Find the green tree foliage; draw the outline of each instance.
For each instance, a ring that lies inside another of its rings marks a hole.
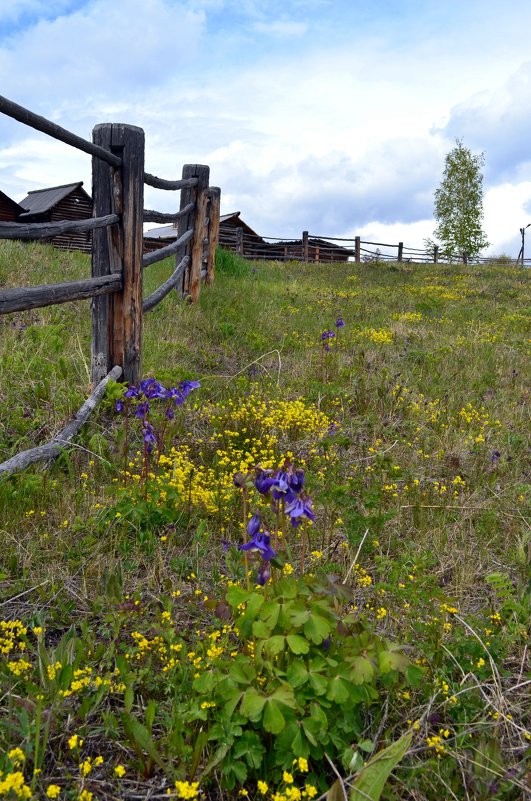
[[[484,154],[475,155],[463,145],[462,140],[456,139],[456,146],[446,155],[443,179],[435,194],[434,216],[438,225],[433,235],[439,240],[446,255],[467,253],[468,257],[473,258],[489,245],[485,234],[482,229],[483,209],[482,167],[484,163]]]

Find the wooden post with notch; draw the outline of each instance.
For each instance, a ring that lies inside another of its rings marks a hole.
[[[136,126],[120,124],[100,124],[93,129],[93,142],[121,158],[121,167],[114,167],[93,156],[93,193],[94,215],[120,214],[119,224],[93,231],[92,260],[92,276],[98,276],[119,272],[122,276],[122,289],[114,294],[92,298],[92,347],[91,362],[92,382],[96,385],[115,365],[122,366],[122,379],[129,383],[137,383],[141,377],[142,341],[142,306],[143,200],[145,139],[143,130]]]
[[[209,195],[209,211],[208,216],[209,220],[208,229],[208,250],[205,281],[206,285],[212,285],[215,277],[215,255],[219,240],[220,208],[220,197],[221,191],[219,187],[210,187],[208,191]]]
[[[186,244],[184,252],[180,252],[176,257],[179,261],[185,254],[190,256],[190,262],[184,273],[183,280],[182,293],[191,297],[192,302],[198,299],[199,293],[204,244],[208,186],[209,182],[209,167],[205,165],[193,164],[183,165],[182,175],[183,179],[197,178],[197,185],[190,187],[186,187],[181,190],[181,210],[190,203],[194,203],[194,209],[179,219],[178,236],[182,236],[187,231],[193,229],[194,233],[192,239]]]
[[[403,242],[399,242],[398,245],[398,255],[397,260],[398,262],[402,262],[403,258],[403,246],[404,248]]]
[[[303,231],[302,236],[302,256],[303,262],[307,263],[309,260],[309,231]]]
[[[356,236],[355,239],[355,263],[360,263],[361,259],[361,246],[360,248],[361,243],[360,236]]]

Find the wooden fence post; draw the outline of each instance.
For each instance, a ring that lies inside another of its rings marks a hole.
[[[398,262],[402,262],[403,258],[403,242],[399,242],[398,245],[398,256],[397,260]]]
[[[219,187],[209,187],[209,211],[208,215],[209,219],[208,230],[208,251],[205,282],[208,285],[212,285],[215,277],[215,255],[219,240],[220,206],[220,197],[221,191]]]
[[[98,276],[122,272],[122,290],[111,295],[92,298],[92,345],[91,364],[92,380],[95,385],[116,365],[121,366],[123,380],[129,383],[137,383],[141,376],[142,344],[142,287],[144,154],[144,131],[136,126],[120,124],[100,124],[93,129],[93,142],[121,158],[121,166],[116,168],[93,156],[93,199],[95,216],[112,213],[120,214],[120,223],[93,232],[92,259],[92,276]]]
[[[242,227],[238,227],[234,230],[236,230],[236,241],[235,245],[237,254],[243,257],[244,255],[243,229]]]
[[[200,277],[203,249],[203,242],[205,235],[204,226],[206,215],[206,193],[208,189],[209,177],[209,166],[194,164],[183,165],[182,179],[198,178],[198,184],[192,187],[186,187],[181,190],[181,199],[180,206],[181,210],[190,203],[194,203],[194,209],[179,219],[178,230],[178,238],[191,229],[194,229],[194,237],[185,245],[185,250],[176,254],[176,266],[184,255],[189,255],[191,259],[183,275],[182,294],[191,294],[192,280],[199,285],[195,278],[195,272],[198,267],[198,276]],[[202,205],[202,231],[198,230],[198,217]],[[201,242],[201,253],[199,249],[198,236]],[[194,246],[196,262],[194,262]]]
[[[302,254],[303,262],[307,263],[309,260],[309,231],[303,231],[302,236]]]
[[[361,260],[361,253],[360,240],[360,236],[356,236],[355,239],[355,262],[360,264]]]
[[[463,251],[462,256],[462,260],[464,265],[467,265],[468,263],[468,255],[466,251]]]
[[[436,264],[438,263],[439,251],[439,247],[438,245],[434,245],[434,264]]]

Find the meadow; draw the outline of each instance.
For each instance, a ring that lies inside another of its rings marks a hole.
[[[145,320],[142,386],[129,388],[115,383],[71,448],[46,470],[39,466],[0,480],[0,798],[122,799],[173,798],[358,801],[436,801],[440,799],[518,801],[530,795],[531,716],[529,655],[530,565],[528,431],[529,271],[501,264],[465,265],[252,263],[218,250],[216,282],[191,306],[172,293]],[[60,430],[90,392],[90,319],[87,301],[0,317],[0,461],[48,440]],[[88,257],[40,245],[0,242],[0,286],[47,283],[89,275]],[[146,295],[171,273],[169,260],[146,269]]]

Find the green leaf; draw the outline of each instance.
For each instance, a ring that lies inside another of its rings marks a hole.
[[[263,725],[265,730],[273,734],[278,734],[285,728],[285,719],[280,709],[279,703],[275,699],[271,698],[267,702],[263,718]]]
[[[253,636],[259,639],[264,639],[268,638],[271,634],[272,630],[275,626],[270,627],[262,620],[255,620],[252,626],[252,630]]]
[[[329,789],[326,796],[326,801],[344,801],[345,795],[344,785],[338,778]]]
[[[288,668],[286,675],[287,680],[292,687],[295,688],[299,687],[305,684],[308,680],[309,675],[306,666],[302,660],[297,660],[292,662]]]
[[[310,613],[302,601],[294,601],[287,604],[285,609],[287,617],[292,626],[299,628],[305,624],[310,617]]]
[[[264,642],[264,646],[268,653],[272,655],[277,655],[283,651],[285,647],[285,637],[282,635],[275,635],[271,637]]]
[[[310,648],[309,644],[305,638],[299,635],[294,634],[290,634],[286,636],[287,643],[290,649],[294,654],[305,654],[309,652]]]
[[[350,801],[379,801],[383,789],[390,774],[406,753],[411,743],[413,732],[409,731],[398,740],[385,749],[377,753],[362,769],[351,790]]]
[[[157,749],[153,740],[147,729],[133,716],[127,712],[123,712],[121,717],[125,731],[133,745],[145,752],[160,768],[165,769],[165,764],[160,754]]]
[[[197,736],[194,746],[190,766],[190,775],[192,779],[194,778],[202,756],[208,742],[208,732],[204,731],[200,731]]]
[[[363,684],[371,681],[374,675],[374,667],[371,661],[367,657],[359,656],[352,660],[351,664],[350,679],[355,684]]]
[[[266,697],[260,694],[253,688],[251,688],[244,693],[240,707],[241,714],[250,720],[255,722],[259,720],[266,701]]]
[[[316,644],[320,644],[330,633],[331,627],[328,621],[319,615],[312,613],[310,617],[304,625],[304,632],[307,638]]]
[[[381,651],[379,654],[379,667],[382,674],[395,670],[403,672],[406,670],[410,663],[408,658],[404,654],[397,651]]]
[[[336,676],[330,680],[328,690],[326,696],[327,699],[341,705],[348,700],[350,694],[348,682],[340,676]]]
[[[329,682],[325,677],[317,673],[309,673],[309,679],[310,685],[316,694],[317,695],[324,695],[327,691]]]
[[[235,587],[231,587],[227,590],[226,597],[227,601],[233,609],[236,609],[240,604],[244,603],[248,600],[252,593],[238,586],[233,586]]]

